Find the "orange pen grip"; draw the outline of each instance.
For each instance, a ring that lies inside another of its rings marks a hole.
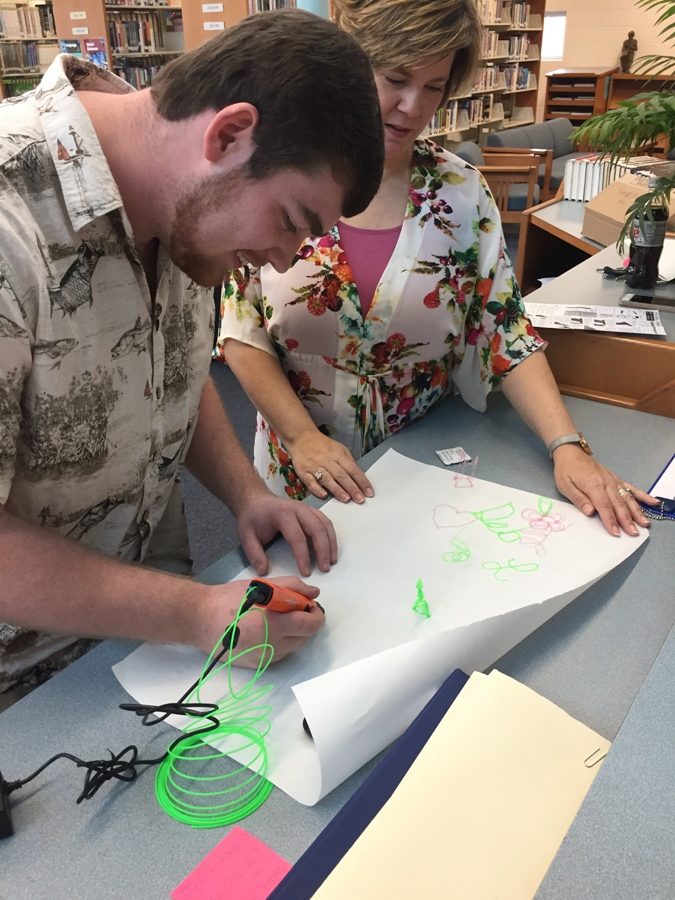
[[[320,604],[301,593],[286,587],[264,579],[256,579],[250,582],[249,588],[256,591],[255,603],[271,611],[282,613],[297,611],[303,611],[308,612],[317,606],[323,610]]]

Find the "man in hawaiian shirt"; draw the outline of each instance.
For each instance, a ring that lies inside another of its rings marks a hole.
[[[208,373],[213,331],[212,289],[229,269],[251,262],[286,269],[305,236],[324,233],[340,215],[354,215],[369,205],[382,172],[381,120],[369,63],[354,41],[329,22],[295,11],[254,16],[166,67],[149,90],[136,92],[120,79],[80,59],[58,56],[35,91],[0,107],[0,573],[0,643],[0,692],[40,668],[42,678],[58,654],[73,654],[74,636],[117,636],[190,644],[209,651],[234,615],[243,596],[244,583],[208,587],[160,570],[189,573],[189,553],[178,480],[183,463],[236,515],[242,548],[259,574],[268,568],[263,546],[279,531],[289,541],[302,576],[311,574],[311,553],[322,572],[337,560],[336,538],[329,520],[315,509],[273,496],[258,477],[238,443]],[[267,617],[277,660],[297,648],[322,625],[323,616],[316,610]],[[242,648],[260,638],[260,616],[242,624]],[[318,591],[291,577],[284,581],[313,598]]]

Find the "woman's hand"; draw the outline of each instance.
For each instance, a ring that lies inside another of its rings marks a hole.
[[[619,536],[621,530],[632,536],[639,534],[636,524],[647,528],[650,523],[637,501],[656,507],[659,501],[620,478],[607,468],[585,453],[576,444],[565,444],[556,449],[553,454],[555,482],[558,490],[572,502],[580,511],[589,516],[597,512],[606,530],[612,535]]]
[[[308,490],[315,496],[322,499],[330,493],[343,503],[352,500],[358,503],[363,503],[366,497],[374,496],[373,487],[348,450],[344,445],[324,435],[318,429],[314,428],[299,436],[296,440],[286,445],[291,456],[296,473]]]

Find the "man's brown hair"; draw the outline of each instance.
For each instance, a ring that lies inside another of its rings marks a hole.
[[[210,108],[215,111],[235,102],[249,102],[258,109],[259,121],[254,133],[255,149],[248,164],[251,177],[259,179],[288,167],[310,174],[327,165],[345,189],[343,216],[352,217],[367,207],[380,185],[384,158],[383,133],[378,99],[369,60],[355,40],[329,21],[296,9],[255,14],[164,67],[150,88],[159,114],[170,121],[183,120]]]

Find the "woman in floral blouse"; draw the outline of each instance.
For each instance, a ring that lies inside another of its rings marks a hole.
[[[559,394],[543,352],[543,341],[527,319],[505,246],[498,212],[484,180],[477,171],[432,141],[417,138],[440,104],[469,84],[479,52],[480,28],[473,0],[336,0],[337,21],[358,39],[373,62],[385,129],[385,174],[376,197],[364,213],[302,243],[290,270],[280,273],[258,255],[239,254],[246,265],[224,285],[219,349],[259,410],[254,456],[256,467],[274,491],[301,499],[308,493],[361,502],[374,491],[355,459],[418,417],[453,388],[476,410],[484,411],[488,392],[500,385],[511,403],[548,446],[577,432]],[[588,515],[598,511],[608,531],[637,534],[635,523],[648,524],[635,499],[648,499],[636,489],[629,493],[620,479],[585,453],[579,443],[565,442],[552,451],[557,488]],[[285,224],[301,238],[312,231],[304,208]]]

